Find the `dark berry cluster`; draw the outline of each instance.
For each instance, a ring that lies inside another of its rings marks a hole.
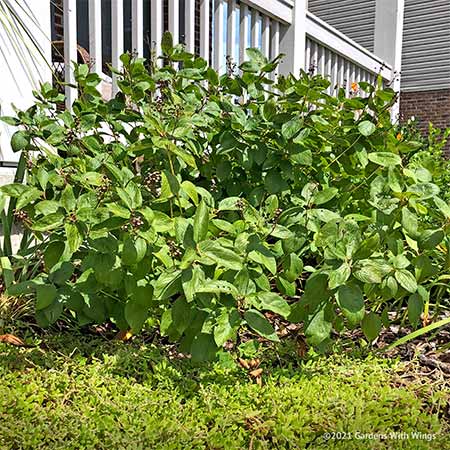
[[[161,189],[161,173],[158,171],[152,171],[154,172],[149,172],[144,178],[143,183],[146,188],[154,195],[158,197],[160,195]]]
[[[283,211],[281,208],[277,208],[274,212],[274,218],[275,220],[279,218]]]
[[[181,250],[173,240],[169,240],[168,239],[167,244],[169,248],[169,253],[172,258],[178,258],[182,256],[182,252]]]
[[[111,182],[109,178],[105,176],[103,176],[102,183],[97,189],[97,192],[99,195],[103,195],[107,193],[110,188],[110,186]]]
[[[243,211],[244,210],[246,205],[244,200],[243,199],[239,199],[238,201],[237,199],[235,206],[241,211]]]
[[[128,222],[121,227],[122,231],[128,232],[131,231],[136,231],[140,229],[144,223],[144,222],[140,216],[134,215],[133,215]]]
[[[22,210],[15,209],[13,214],[14,214],[15,219],[16,219],[21,222],[27,222],[29,219],[28,213],[26,211]]]

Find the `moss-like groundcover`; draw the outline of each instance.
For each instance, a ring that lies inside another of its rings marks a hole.
[[[170,360],[150,344],[113,342],[64,335],[57,338],[46,338],[46,346],[20,349],[0,344],[0,448],[5,449],[204,449],[285,449],[289,448],[392,449],[447,449],[445,421],[446,393],[435,388],[414,383],[404,387],[395,387],[402,364],[370,357],[364,359],[348,356],[319,357],[311,355],[297,367],[294,359],[280,368],[276,363],[263,362],[263,387],[249,379],[245,370],[231,363],[228,357],[212,365],[195,365],[188,360]],[[326,441],[325,433],[348,433],[339,436],[355,438]],[[413,432],[433,435],[434,440],[412,439]],[[387,440],[380,439],[384,433],[389,436]]]

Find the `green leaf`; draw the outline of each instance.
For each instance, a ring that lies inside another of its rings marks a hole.
[[[280,341],[274,329],[270,323],[258,310],[250,309],[244,313],[244,318],[249,327],[263,337],[269,340],[277,342]]]
[[[205,275],[202,269],[198,266],[193,266],[183,271],[182,276],[182,287],[187,301],[190,302],[194,299],[194,297],[197,293],[199,288],[204,284]]]
[[[274,275],[276,274],[277,268],[276,260],[270,251],[261,245],[258,249],[250,251],[248,255],[249,259],[262,265],[265,267]]]
[[[199,202],[198,194],[194,184],[189,181],[183,181],[181,184],[181,188],[188,196],[193,202],[197,206]]]
[[[305,335],[309,344],[316,346],[320,344],[328,338],[329,338],[332,327],[332,323],[326,319],[325,310],[323,306],[317,313],[313,315],[305,329]]]
[[[242,261],[240,257],[233,251],[220,245],[218,242],[209,240],[208,241],[204,241],[198,244],[198,250],[201,255],[211,259],[220,266],[234,270],[238,271],[242,269]]]
[[[173,51],[173,38],[171,33],[166,31],[163,34],[161,42],[161,49],[164,55],[168,56],[172,55]]]
[[[295,253],[291,253],[283,265],[285,270],[283,274],[286,279],[290,282],[294,282],[303,272],[303,262],[300,257],[298,257]]]
[[[57,288],[52,284],[46,284],[42,285],[36,285],[36,310],[41,310],[46,308],[53,303],[57,296]]]
[[[418,221],[417,216],[408,209],[409,208],[404,207],[403,209],[402,207],[402,225],[406,232],[414,239],[418,237]]]
[[[11,139],[11,147],[14,152],[18,152],[24,150],[29,145],[30,141],[30,136],[28,132],[20,130],[14,133]]]
[[[52,230],[62,225],[64,220],[64,216],[61,212],[56,212],[43,217],[37,221],[33,224],[32,229],[36,231],[43,232]]]
[[[427,230],[423,232],[420,236],[419,241],[419,248],[426,250],[433,250],[441,243],[445,236],[443,230],[439,229],[437,230]]]
[[[0,187],[0,191],[11,197],[12,197],[16,198],[21,196],[26,192],[31,190],[32,188],[29,186],[23,184],[17,183],[14,183],[6,185]]]
[[[148,317],[148,307],[143,305],[136,301],[130,299],[125,306],[124,312],[125,318],[129,325],[132,329],[134,333],[140,332],[144,324]]]
[[[313,203],[317,205],[325,204],[331,200],[338,194],[339,190],[336,188],[325,188],[325,189],[316,193],[313,198]]]
[[[61,204],[66,211],[69,212],[74,210],[76,206],[76,201],[72,186],[68,185],[67,185],[65,189],[63,191],[61,195]]]
[[[129,236],[125,240],[123,245],[122,256],[122,263],[128,266],[138,264],[144,257],[147,251],[147,244],[145,240],[139,237],[135,239]]]
[[[415,327],[417,325],[424,308],[424,303],[422,298],[417,292],[409,297],[408,302],[408,318],[411,325]]]
[[[23,208],[37,199],[41,197],[42,193],[41,191],[34,187],[24,192],[19,198],[16,205],[16,209],[21,209]]]
[[[448,203],[438,197],[434,197],[434,199],[433,199],[436,205],[446,219],[450,219],[450,205],[448,205]]]
[[[382,322],[378,315],[373,312],[368,312],[363,319],[361,324],[363,332],[369,342],[372,342],[379,334],[381,330],[382,326]]]
[[[206,280],[202,285],[197,287],[197,293],[214,293],[218,294],[223,293],[231,295],[234,297],[238,297],[238,291],[236,287],[232,284],[226,281],[220,280]]]
[[[349,285],[345,286],[340,286],[336,294],[336,297],[338,304],[342,311],[345,317],[347,318],[351,325],[355,325],[359,323],[364,317],[364,303],[363,294],[359,286],[355,285]]]
[[[236,331],[241,321],[239,313],[237,309],[233,309],[231,310],[225,310],[218,316],[214,330],[214,338],[215,342],[218,347],[222,347],[227,341],[233,339],[236,335]]]
[[[411,293],[415,293],[418,287],[417,282],[413,274],[407,270],[403,269],[395,271],[395,277],[399,284],[406,290]]]
[[[67,240],[68,245],[71,252],[71,253],[75,253],[79,248],[83,242],[83,236],[80,232],[76,224],[68,223],[67,222],[64,226],[66,234]]]
[[[154,295],[155,299],[160,300],[164,300],[173,296],[181,291],[181,270],[177,270],[170,272],[163,272],[154,283]]]
[[[372,162],[378,165],[385,167],[390,167],[400,165],[402,161],[400,156],[393,153],[387,152],[373,152],[368,154],[368,159]]]
[[[194,218],[194,227],[193,231],[194,235],[194,240],[198,243],[202,241],[206,238],[208,232],[209,218],[209,209],[206,204],[204,200],[202,200],[199,205],[196,211]]]
[[[283,136],[286,140],[288,140],[294,137],[300,130],[302,126],[302,121],[298,118],[293,118],[287,122],[282,125],[282,127],[281,131]]]
[[[363,121],[358,125],[358,129],[361,134],[366,137],[371,135],[376,131],[376,127],[375,124],[370,121]]]
[[[264,181],[265,187],[267,191],[271,194],[276,194],[288,189],[290,187],[287,183],[283,178],[279,169],[271,169],[266,175]]]
[[[190,352],[192,356],[192,360],[195,362],[211,361],[216,358],[217,348],[214,338],[211,334],[201,333],[195,336],[193,340],[191,345]]]
[[[348,263],[344,263],[337,269],[329,272],[329,288],[334,289],[346,283],[349,278],[351,274],[351,269]]]
[[[288,317],[291,311],[290,307],[286,300],[280,296],[274,293],[270,292],[259,292],[256,296],[259,301],[260,301],[260,305],[261,309],[268,310],[280,315],[284,317]]]

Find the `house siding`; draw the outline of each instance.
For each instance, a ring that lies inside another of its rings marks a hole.
[[[374,45],[375,17],[376,0],[309,0],[308,5],[309,11],[328,23],[373,53]]]
[[[442,89],[450,88],[450,0],[406,0],[404,22],[404,40],[402,62],[402,91],[418,91]]]

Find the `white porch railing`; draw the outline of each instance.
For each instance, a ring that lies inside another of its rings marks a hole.
[[[314,72],[331,78],[330,94],[334,93],[337,87],[345,87],[348,93],[352,83],[363,81],[373,82],[379,74],[387,84],[393,82],[394,68],[384,61],[320,19],[307,11],[307,0],[183,0],[150,0],[150,37],[158,55],[160,51],[160,42],[165,29],[171,32],[175,43],[183,42],[188,51],[194,52],[197,46],[200,55],[219,71],[225,71],[227,56],[238,63],[244,59],[246,47],[259,47],[267,58],[274,58],[281,52],[286,54],[284,61],[280,66],[280,72],[285,74],[289,72],[297,73],[301,69],[314,68]],[[102,71],[102,15],[99,7],[101,0],[89,0],[89,52],[93,62],[93,71]],[[111,0],[112,67],[120,68],[119,56],[124,50],[124,31],[123,26],[124,0]],[[77,49],[76,10],[78,0],[64,0],[64,33],[65,61],[76,61]],[[142,57],[144,45],[144,15],[143,0],[130,0],[132,8],[132,50]],[[72,104],[76,96],[76,88],[66,87],[67,107]],[[66,81],[73,82],[73,75],[70,65],[66,64]],[[117,91],[117,80],[113,77],[112,93]]]
[[[237,63],[243,61],[247,47],[259,47],[268,58],[275,58],[280,52],[286,55],[279,69],[280,74],[298,74],[301,69],[307,70],[312,66],[315,72],[331,77],[330,94],[334,93],[336,86],[343,87],[349,92],[352,83],[363,81],[373,82],[379,73],[385,82],[399,90],[399,79],[396,75],[400,68],[403,7],[404,0],[377,0],[377,11],[374,40],[376,56],[307,11],[307,0],[108,0],[37,0],[28,4],[37,21],[42,21],[43,39],[40,35],[40,42],[45,54],[50,55],[51,41],[48,20],[50,16],[50,4],[61,3],[63,10],[63,55],[60,59],[64,80],[72,84],[74,80],[72,61],[76,61],[80,52],[90,60],[91,69],[106,78],[102,72],[106,62],[120,70],[120,55],[124,52],[126,31],[124,27],[125,13],[131,9],[131,49],[140,56],[144,56],[146,41],[151,41],[157,54],[161,53],[160,44],[163,32],[167,30],[172,33],[175,43],[182,42],[188,51],[196,52],[219,71],[225,71],[227,54]],[[3,113],[9,110],[9,105],[4,105],[12,91],[10,87],[17,73],[3,71],[0,75],[0,101]],[[86,49],[80,49],[80,22],[77,18],[77,6],[85,8],[88,4],[89,26],[82,23],[83,33],[88,34]],[[11,55],[4,61],[6,53],[0,51],[0,67],[6,67],[21,59],[21,55]],[[66,85],[66,106],[70,108],[77,95],[77,89]],[[33,84],[23,82],[20,88],[29,90],[25,103],[32,103],[31,92]],[[12,159],[3,139],[0,161]],[[117,81],[113,75],[108,91],[114,94],[117,90]],[[11,131],[6,125],[0,125],[0,136],[10,135]],[[51,81],[48,71],[44,77],[37,75],[36,80]],[[104,50],[105,40],[112,51],[107,55]],[[24,103],[14,98],[14,102],[19,105]],[[107,23],[107,35],[103,34]],[[15,41],[9,46],[14,49]],[[107,3],[108,9],[102,9]]]
[[[347,96],[350,92],[352,83],[366,82],[374,83],[380,74],[386,84],[391,84],[395,74],[392,67],[384,61],[314,15],[308,12],[306,23],[306,35],[305,67],[313,73],[319,73],[329,77],[331,82],[328,93],[333,94],[341,87],[345,88]]]

